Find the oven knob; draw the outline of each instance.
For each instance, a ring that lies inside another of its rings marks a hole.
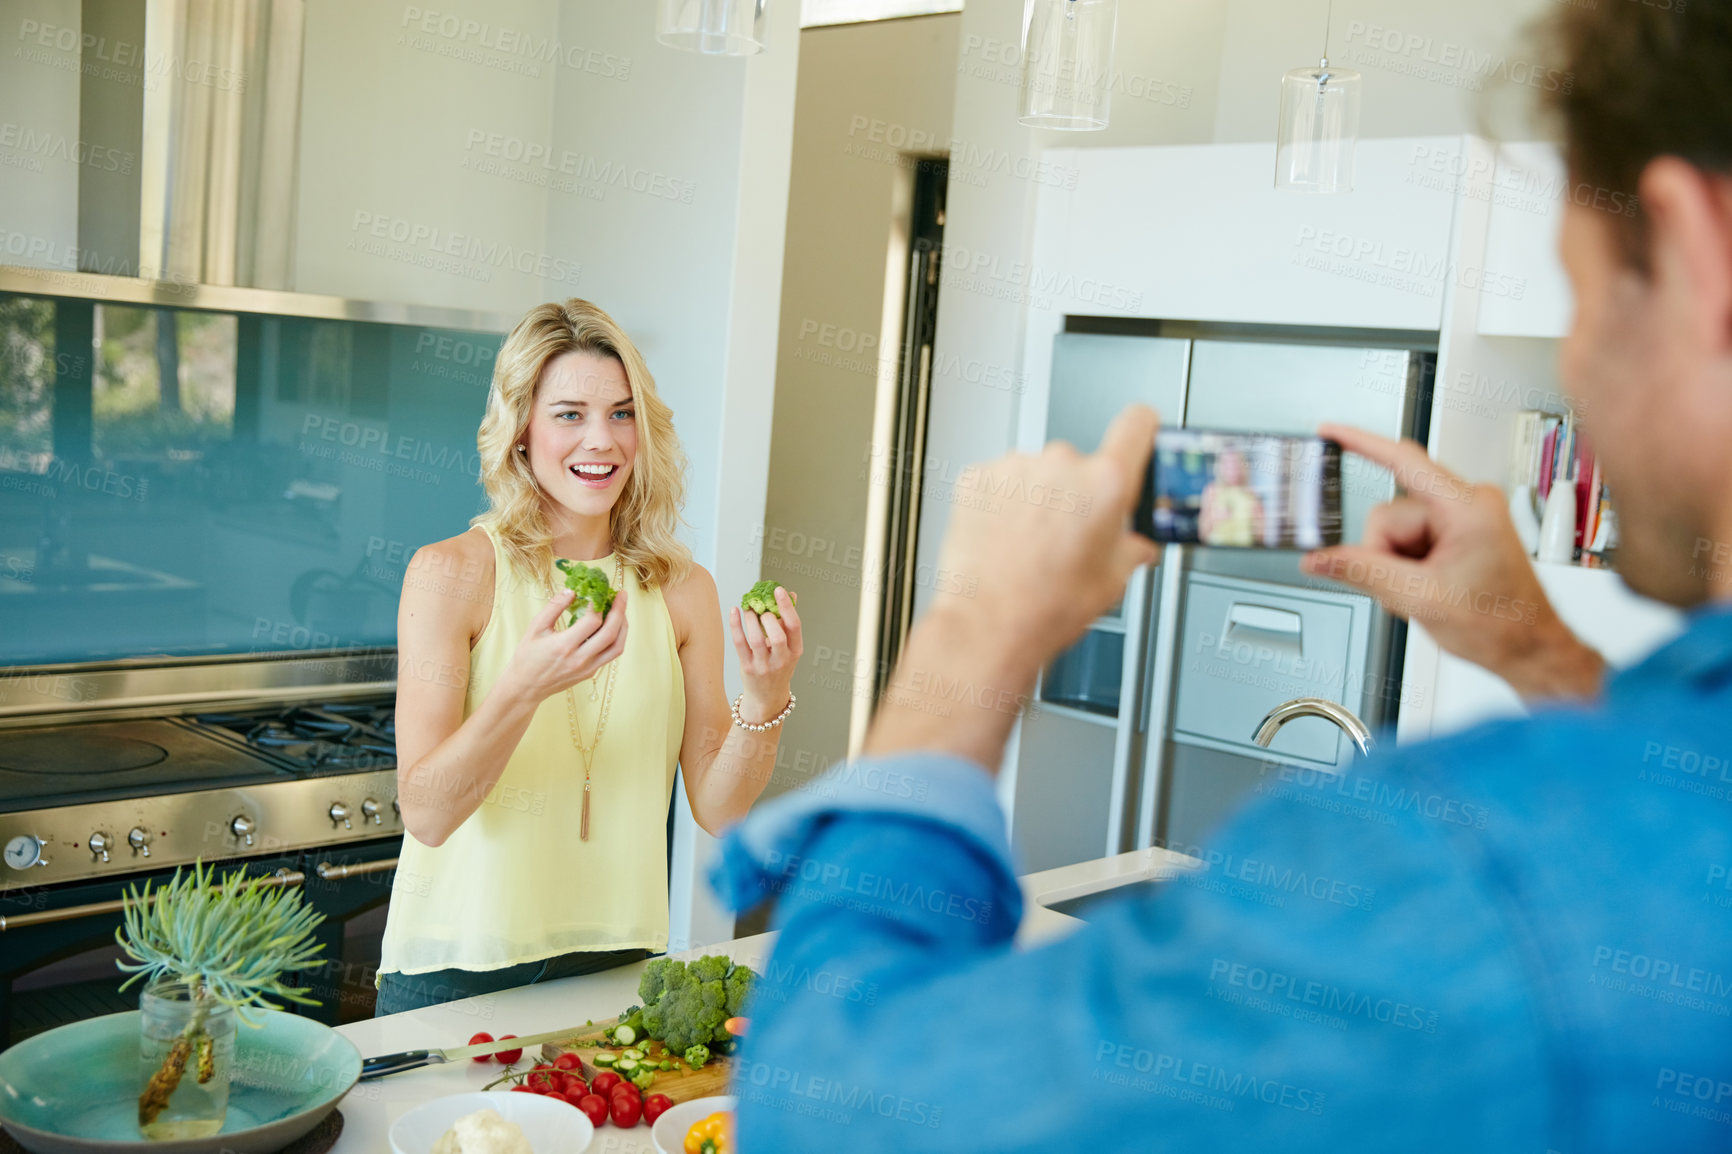
[[[49,864],[41,855],[42,843],[38,838],[28,834],[21,834],[10,839],[6,844],[4,850],[4,859],[7,865],[17,870],[23,870],[35,866]]]
[[[128,834],[128,842],[136,855],[148,858],[150,854],[149,844],[151,835],[141,827],[134,827]]]
[[[232,819],[229,827],[233,835],[238,839],[242,839],[247,847],[253,846],[253,835],[256,831],[256,823],[249,817],[243,814]]]
[[[364,819],[370,819],[373,824],[378,825],[382,824],[382,817],[379,804],[373,798],[368,798],[363,801],[361,809]]]
[[[103,832],[97,831],[88,836],[87,843],[94,857],[98,856],[104,864],[110,861],[109,851],[112,847],[112,838]]]
[[[345,829],[352,829],[349,810],[345,803],[338,801],[332,803],[328,812],[334,826],[338,823],[342,824]]]

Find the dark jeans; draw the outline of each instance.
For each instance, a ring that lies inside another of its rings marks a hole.
[[[410,975],[393,972],[380,975],[374,1016],[383,1016],[546,981],[602,971],[654,956],[644,948],[612,951],[580,951],[488,971],[449,969]]]

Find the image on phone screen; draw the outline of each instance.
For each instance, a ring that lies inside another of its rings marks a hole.
[[[1340,446],[1323,438],[1176,429],[1160,431],[1134,526],[1154,541],[1232,548],[1311,549],[1341,543]]]

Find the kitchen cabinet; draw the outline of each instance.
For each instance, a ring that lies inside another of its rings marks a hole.
[[[1273,186],[1274,149],[1271,143],[1106,149],[1060,149],[1046,153],[1056,171],[1076,172],[1074,187],[1043,188],[1037,215],[1034,258],[1026,276],[1030,311],[1265,324],[1437,331],[1451,270],[1454,191],[1430,176],[1452,167],[1463,146],[1459,137],[1359,141],[1354,192],[1340,196],[1307,196],[1276,192]],[[979,276],[1005,263],[988,261]]]
[[[1635,203],[1632,197],[1571,185],[1555,145],[1512,141],[1497,149],[1494,178],[1488,191],[1490,203],[1483,267],[1487,274],[1479,305],[1479,334],[1490,336],[1522,336],[1559,338],[1567,334],[1573,309],[1573,295],[1556,247],[1566,201],[1572,195],[1585,197],[1591,205],[1598,194],[1604,211],[1621,212]]]

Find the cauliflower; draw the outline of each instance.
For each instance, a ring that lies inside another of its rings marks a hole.
[[[535,1154],[520,1126],[504,1118],[495,1110],[487,1108],[459,1118],[434,1145],[432,1154]]]

